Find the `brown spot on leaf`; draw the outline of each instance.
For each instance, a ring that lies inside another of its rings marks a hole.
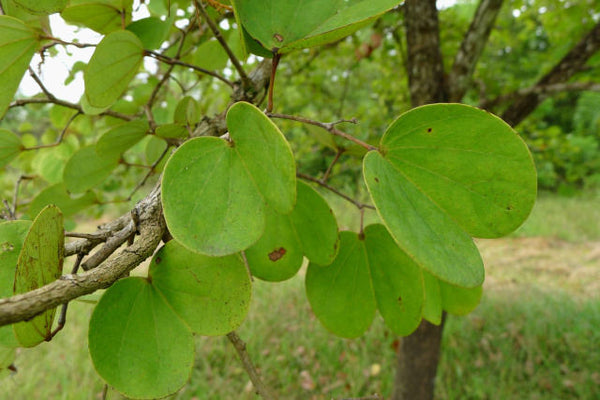
[[[379,183],[379,180],[376,176],[374,179],[376,183]]]
[[[433,132],[432,131],[432,128],[428,128],[427,131],[429,133]]]
[[[402,298],[400,295],[397,300],[398,300],[399,303],[402,303]]]
[[[268,256],[270,260],[274,262],[277,261],[283,257],[286,253],[286,249],[282,247],[278,248],[280,249],[276,249],[271,252]]]
[[[513,210],[513,206],[512,205],[508,205],[506,208],[507,211],[511,211]]]
[[[159,257],[156,257],[155,262],[157,264],[161,264],[159,263],[163,260]]]
[[[279,43],[283,42],[284,39],[283,36],[277,33],[276,32],[273,36],[273,38],[279,42]]]

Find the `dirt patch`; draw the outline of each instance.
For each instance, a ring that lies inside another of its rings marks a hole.
[[[531,238],[508,238],[489,240],[476,240],[486,267],[486,275],[485,288],[492,290],[513,289],[520,286],[552,291],[556,289],[563,289],[575,296],[594,297],[600,296],[600,241],[596,241],[577,243],[568,242],[556,238],[535,237]]]

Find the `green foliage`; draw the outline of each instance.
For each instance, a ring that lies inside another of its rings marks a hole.
[[[41,211],[35,219],[26,236],[19,254],[14,280],[14,293],[18,294],[27,292],[38,288],[57,279],[62,272],[64,246],[63,217],[59,209],[55,206],[48,206]],[[20,345],[24,347],[32,347],[51,337],[52,325],[54,319],[55,309],[49,309],[27,321],[17,323],[13,326],[15,335]]]

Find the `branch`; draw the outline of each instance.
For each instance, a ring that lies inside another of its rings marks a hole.
[[[31,98],[27,99],[19,99],[14,101],[10,104],[9,108],[18,107],[24,106],[28,104],[54,104],[73,109],[78,111],[82,114],[85,114],[81,106],[77,104],[55,98],[54,99],[44,98]],[[127,121],[133,121],[136,117],[132,115],[128,115],[117,112],[111,110],[107,110],[99,114],[101,116],[109,116],[121,119]]]
[[[233,345],[243,365],[259,395],[264,399],[269,400],[274,400],[278,398],[272,393],[270,388],[265,385],[261,378],[259,373],[253,364],[246,349],[246,345],[237,334],[234,330],[226,336]]]
[[[134,244],[125,248],[93,270],[76,275],[68,274],[49,284],[29,292],[4,299],[0,299],[0,326],[30,319],[46,310],[68,302],[76,298],[109,286],[153,254],[161,239],[165,230],[165,225],[162,213],[160,198],[160,187],[158,184],[151,193],[134,208],[138,212],[140,217],[138,226],[140,234]]]
[[[171,65],[177,65],[189,68],[213,77],[219,79],[230,87],[234,87],[233,83],[224,77],[214,72],[197,66],[192,64],[186,63],[181,61],[161,54],[150,50],[145,50],[146,55],[150,56],[164,63]]]
[[[283,114],[273,113],[267,113],[267,116],[274,118],[286,119],[308,124],[320,127],[326,130],[332,134],[341,137],[354,143],[368,150],[377,150],[377,147],[373,146],[358,139],[346,133],[335,128],[336,125],[343,122],[348,122],[356,124],[358,122],[356,119],[348,120],[342,120],[330,123],[325,123],[313,120],[303,117]]]
[[[496,19],[503,3],[503,0],[481,0],[469,28],[464,37],[460,47],[455,57],[453,65],[448,77],[448,83],[449,101],[454,102],[459,102],[463,97],[471,81],[472,75],[478,60],[482,53],[487,42]]]
[[[533,94],[540,96],[562,92],[571,91],[600,91],[600,83],[594,82],[563,82],[565,83],[560,83],[545,85],[536,85],[528,88],[520,89],[510,93],[499,96],[492,100],[483,101],[479,104],[481,108],[492,109],[502,104],[520,97],[524,97]]]
[[[554,68],[540,79],[535,85],[540,87],[555,84],[567,82],[570,78],[582,69],[587,61],[600,49],[600,21],[561,59],[561,60]],[[502,115],[503,119],[512,126],[516,126],[536,108],[545,98],[545,94],[538,94],[534,92],[517,97],[513,103],[506,109]]]
[[[371,205],[362,203],[355,200],[331,186],[321,180],[315,178],[301,173],[296,173],[297,177],[317,184],[322,187],[323,187],[339,196],[349,202],[353,204],[360,210],[365,209],[363,208],[375,209],[375,207]]]

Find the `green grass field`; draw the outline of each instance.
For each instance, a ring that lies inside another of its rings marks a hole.
[[[438,399],[600,399],[600,237],[600,199],[592,194],[570,199],[543,194],[529,221],[508,239],[477,241],[486,263],[487,276],[482,304],[467,317],[449,317],[445,331],[443,352],[438,377],[436,393]],[[338,339],[324,330],[312,314],[305,297],[302,273],[291,280],[277,285],[255,281],[253,303],[248,318],[238,333],[247,343],[249,352],[261,371],[266,382],[276,390],[282,399],[338,399],[378,394],[384,398],[391,393],[397,340],[378,317],[365,337],[355,340]],[[20,350],[16,362],[18,372],[0,381],[0,399],[99,399],[104,385],[95,372],[87,354],[87,324],[93,306],[80,302],[72,302],[66,328],[50,343],[45,343],[33,349]],[[227,339],[198,337],[196,364],[189,384],[172,398],[179,399],[256,399],[252,386]],[[352,226],[358,214],[352,209],[343,212],[342,226]],[[119,395],[109,391],[108,399],[121,399]],[[377,217],[366,215],[370,222]]]

